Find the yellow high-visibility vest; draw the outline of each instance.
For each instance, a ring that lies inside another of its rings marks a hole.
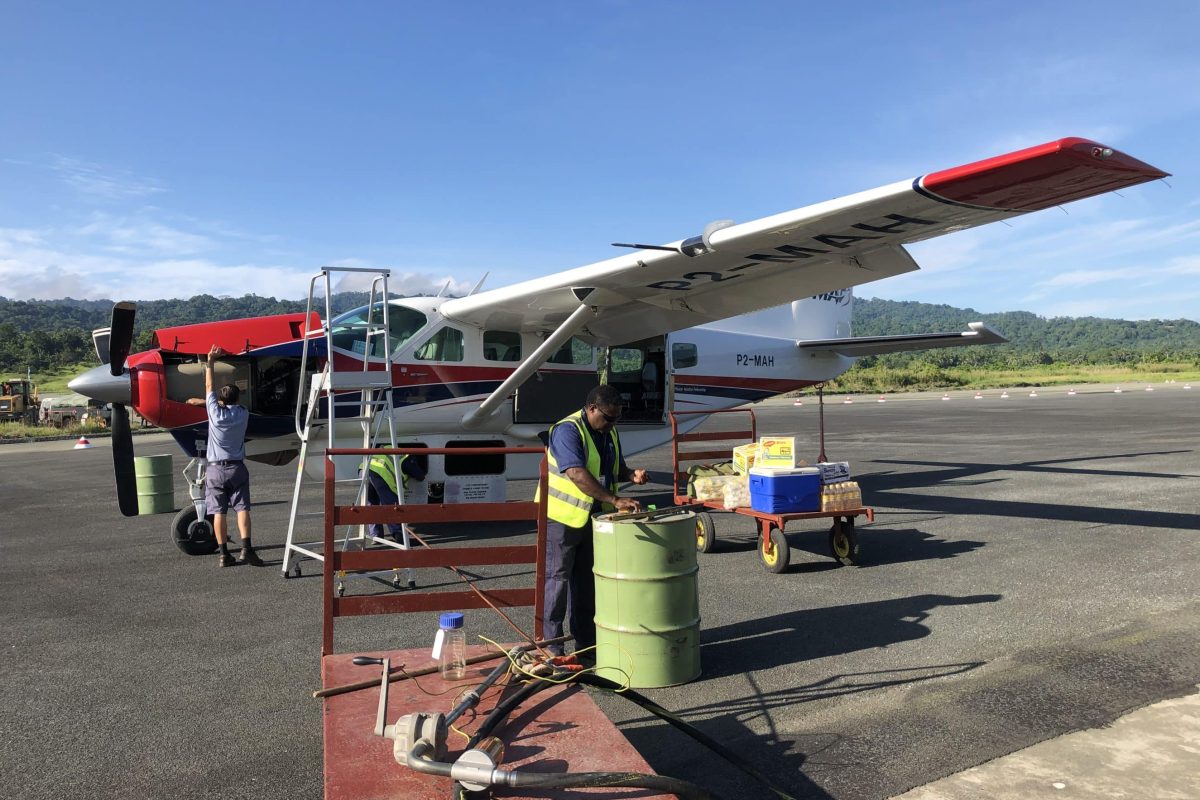
[[[591,509],[595,500],[586,494],[568,477],[559,472],[553,452],[547,446],[548,478],[547,517],[568,527],[582,527],[588,522]],[[561,420],[549,429],[551,434],[558,425],[572,423],[578,429],[587,454],[586,468],[603,486],[605,482],[601,475],[601,455],[583,419],[582,409]],[[617,485],[621,461],[619,437],[614,426],[609,433],[614,446],[615,456],[612,468],[612,487]],[[611,503],[601,503],[601,510],[606,512],[616,510]]]
[[[398,457],[394,467],[392,456],[376,455],[371,457],[368,463],[370,471],[380,476],[385,482],[391,491],[399,497],[401,493],[397,489],[397,480],[395,468],[400,467],[408,456],[406,455]],[[403,488],[407,488],[408,477],[401,469],[401,477]]]

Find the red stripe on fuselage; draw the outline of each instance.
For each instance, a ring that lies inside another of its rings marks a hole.
[[[1066,138],[1019,151],[926,175],[920,181],[920,186],[927,191],[949,201],[997,209],[1032,211],[1165,177],[1169,174],[1114,149],[1105,157],[1106,146],[1082,138]]]
[[[675,381],[676,387],[687,386],[718,386],[755,389],[779,393],[809,386],[815,385],[815,381],[792,379],[783,379],[719,376],[701,376],[689,375],[684,378],[677,375]]]

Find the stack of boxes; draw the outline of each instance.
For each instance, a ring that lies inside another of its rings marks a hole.
[[[748,476],[750,508],[765,513],[790,513],[820,511],[845,511],[863,507],[861,491],[857,483],[849,480],[850,468],[848,462],[826,462],[810,467],[803,461],[795,460],[794,437],[768,436],[759,441],[734,448],[733,461],[738,474]]]

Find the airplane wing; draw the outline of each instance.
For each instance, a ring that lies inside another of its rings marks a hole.
[[[1079,138],[1068,138],[744,223],[710,226],[703,234],[506,287],[446,301],[439,309],[446,317],[471,325],[538,332],[553,332],[584,304],[595,312],[571,320],[581,336],[599,345],[616,344],[683,329],[918,269],[903,245],[1168,176],[1165,172],[1103,145]]]
[[[831,352],[846,356],[857,357],[905,351],[930,349],[948,347],[1007,343],[1007,339],[981,322],[968,323],[969,330],[956,333],[937,333],[864,337],[852,337],[836,339],[799,341],[796,346],[802,351]]]

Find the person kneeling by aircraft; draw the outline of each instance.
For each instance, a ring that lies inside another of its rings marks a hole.
[[[621,395],[610,385],[600,385],[589,391],[584,408],[557,422],[549,429],[547,455],[549,471],[548,479],[545,590],[545,608],[542,634],[544,639],[561,638],[569,599],[571,635],[575,638],[575,652],[588,651],[595,646],[595,594],[593,570],[592,514],[615,511],[640,512],[641,504],[635,499],[618,497],[615,493],[618,482],[627,480],[639,485],[647,482],[646,469],[630,470],[621,455],[620,439],[615,427],[621,413]],[[563,655],[562,644],[548,648],[556,655]]]

